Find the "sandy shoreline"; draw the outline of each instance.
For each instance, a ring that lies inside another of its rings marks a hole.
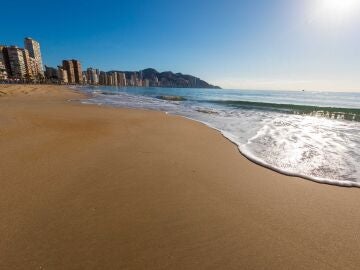
[[[0,85],[0,269],[358,269],[360,241],[357,231],[360,225],[360,190],[318,184],[307,180],[281,175],[252,163],[239,154],[237,148],[216,131],[196,122],[158,112],[109,108],[90,105],[83,105],[67,101],[81,99],[82,95],[59,86],[8,86]]]

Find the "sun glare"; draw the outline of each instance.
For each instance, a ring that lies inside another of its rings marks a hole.
[[[329,20],[339,20],[343,21],[343,20],[351,18],[359,9],[360,5],[360,0],[318,0],[318,3],[317,10],[321,17],[325,18]]]

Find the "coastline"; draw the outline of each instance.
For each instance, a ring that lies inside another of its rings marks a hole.
[[[100,102],[100,104],[94,103],[89,103],[85,102],[85,104],[95,104],[103,106],[107,106],[111,107],[127,109],[134,109],[150,111],[162,112],[166,113],[170,115],[174,115],[179,116],[192,121],[195,121],[219,132],[225,139],[229,141],[233,144],[238,148],[240,154],[250,161],[258,165],[266,168],[278,173],[291,177],[297,177],[301,178],[305,180],[312,181],[320,184],[333,185],[342,187],[353,188],[360,188],[360,183],[353,181],[349,180],[345,180],[338,178],[333,179],[325,177],[313,176],[309,174],[302,172],[297,172],[285,169],[274,165],[267,162],[260,157],[255,155],[241,143],[239,141],[231,132],[219,128],[211,122],[204,120],[197,119],[196,117],[187,116],[183,114],[177,112],[164,110],[164,109],[158,110],[160,109],[148,108],[145,107],[141,108],[133,107],[125,105],[126,106],[119,106],[115,104],[108,104]],[[172,100],[187,99],[180,96],[157,96],[156,98],[167,100]],[[77,90],[83,93],[89,96],[89,98],[94,98],[94,93],[85,91],[86,87],[82,89],[77,87],[71,88]],[[346,110],[346,108],[324,107],[320,107],[312,106],[315,108]],[[279,104],[274,104],[272,105],[281,106],[309,106],[307,105],[301,105]],[[102,92],[100,94],[107,95],[116,95],[116,93]],[[259,104],[272,104],[270,103],[256,103]],[[245,101],[245,103],[250,103],[252,102]]]
[[[351,188],[360,188],[360,183],[349,181],[343,181],[327,179],[312,177],[306,176],[308,175],[302,174],[292,173],[285,170],[280,169],[270,165],[260,159],[255,157],[249,153],[245,153],[236,142],[236,141],[232,139],[232,135],[225,132],[219,129],[208,123],[197,120],[190,117],[180,116],[191,121],[194,121],[202,124],[209,128],[213,129],[219,132],[226,140],[235,145],[238,149],[240,155],[241,155],[249,161],[257,165],[283,175],[290,177],[300,178],[300,179],[314,182],[318,184],[331,185],[342,187]]]
[[[357,229],[360,224],[360,215],[357,210],[359,190],[319,184],[298,178],[285,176],[254,164],[238,153],[237,146],[229,142],[218,132],[198,122],[160,112],[124,109],[78,104],[66,101],[81,98],[81,94],[56,86],[14,86],[9,90],[0,85],[0,91],[10,93],[0,97],[0,169],[1,189],[0,206],[2,220],[0,224],[0,268],[11,269],[47,268],[52,269],[220,269],[290,269],[328,268],[356,269],[360,262],[357,254],[360,244],[357,238]]]

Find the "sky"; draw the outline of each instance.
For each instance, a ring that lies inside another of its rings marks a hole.
[[[138,70],[150,67],[163,71],[180,72],[197,76],[213,84],[232,89],[289,90],[360,91],[360,0],[189,0],[175,1],[167,0],[95,1],[91,0],[37,1],[16,0],[2,2],[2,25],[0,29],[0,44],[23,46],[23,38],[29,36],[40,41],[44,64],[51,66],[58,66],[63,59],[79,59],[84,68],[93,67],[103,70]]]

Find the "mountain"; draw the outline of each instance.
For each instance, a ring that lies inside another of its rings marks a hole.
[[[174,73],[169,71],[163,72],[159,72],[153,68],[150,68],[135,72],[127,71],[109,71],[112,72],[121,72],[126,74],[126,79],[129,81],[136,79],[143,80],[148,80],[149,86],[158,87],[183,88],[204,88],[221,89],[220,87],[212,85],[199,78],[190,75],[186,75],[181,73]]]

